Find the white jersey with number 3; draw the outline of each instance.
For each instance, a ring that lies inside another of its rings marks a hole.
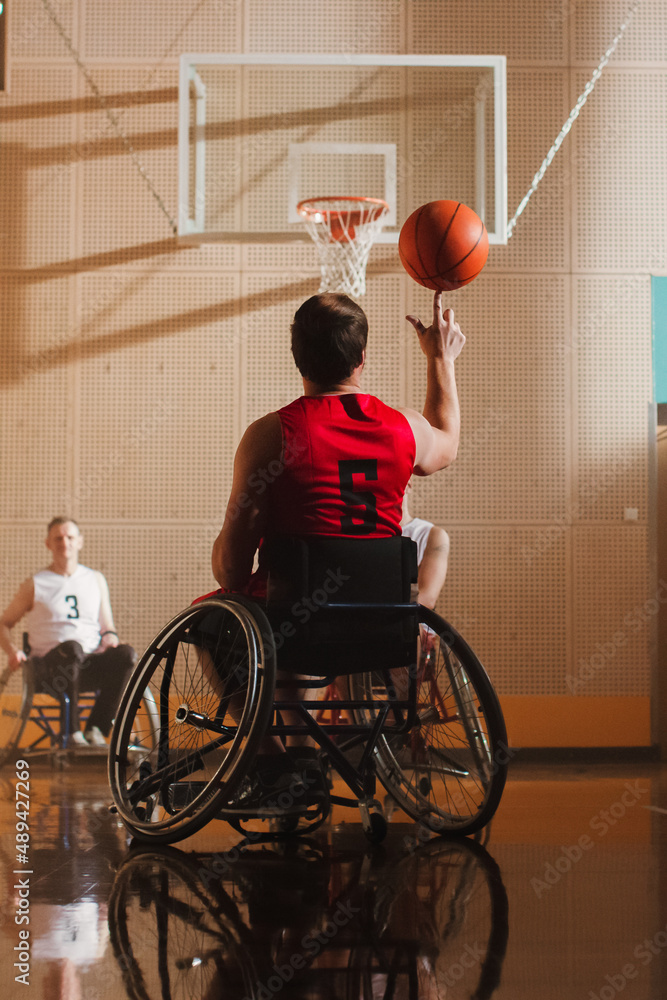
[[[31,654],[42,657],[57,645],[68,640],[74,640],[80,643],[85,654],[96,649],[100,642],[100,610],[102,597],[97,572],[80,564],[71,576],[65,576],[45,569],[34,574],[34,604],[27,617],[27,625]]]

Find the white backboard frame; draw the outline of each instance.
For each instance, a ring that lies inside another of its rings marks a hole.
[[[494,155],[493,160],[495,207],[493,226],[487,225],[490,244],[503,245],[507,243],[507,90],[506,57],[501,55],[437,55],[253,53],[218,54],[208,53],[185,53],[180,56],[178,146],[179,192],[178,237],[187,242],[205,243],[242,241],[249,237],[255,242],[305,242],[309,238],[303,229],[297,229],[293,216],[294,178],[290,183],[288,219],[294,223],[294,230],[281,233],[218,233],[205,230],[205,143],[203,139],[206,102],[205,88],[197,74],[197,65],[233,66],[292,65],[315,66],[434,67],[487,68],[493,71],[494,103]],[[487,168],[483,138],[486,103],[482,94],[477,100],[475,110],[477,136],[476,155],[476,210],[484,216],[484,180]],[[195,119],[196,129],[194,165],[194,217],[189,212],[191,186],[190,109],[192,84],[195,92]],[[398,232],[382,232],[375,242],[393,244],[398,243]],[[396,177],[394,156],[393,200],[390,204],[395,216],[396,204],[395,191]],[[330,146],[357,146],[373,151],[373,144],[335,144]],[[386,168],[385,185],[389,182],[391,192],[391,177]],[[314,191],[313,196],[328,194]]]

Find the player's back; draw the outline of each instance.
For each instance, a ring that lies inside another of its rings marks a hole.
[[[413,469],[415,457],[414,435],[407,419],[402,413],[367,393],[350,392],[301,397],[279,411],[283,444],[280,468],[269,469],[267,477],[270,494],[268,535],[324,535],[347,537],[381,538],[399,534],[403,494]]]

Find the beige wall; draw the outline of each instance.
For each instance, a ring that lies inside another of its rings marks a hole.
[[[86,530],[85,560],[107,573],[121,633],[140,648],[170,615],[213,585],[208,556],[224,510],[235,444],[248,421],[299,393],[288,350],[288,326],[296,306],[319,286],[315,248],[237,245],[182,248],[174,241],[167,219],[38,0],[23,0],[10,10],[10,90],[0,98],[0,270],[3,330],[0,351],[2,447],[0,598],[6,603],[20,580],[42,564],[44,525],[54,513],[71,512]],[[492,247],[484,275],[450,299],[469,341],[458,367],[464,426],[459,460],[453,468],[417,485],[413,512],[447,526],[452,540],[451,571],[439,609],[469,637],[503,695],[568,696],[567,675],[582,680],[577,696],[648,696],[652,585],[647,546],[647,405],[651,396],[649,273],[665,269],[664,109],[667,99],[664,46],[667,11],[660,0],[646,0],[506,247]],[[171,216],[177,212],[177,56],[182,51],[259,52],[284,51],[505,53],[508,58],[509,205],[512,212],[626,13],[627,0],[336,0],[142,0],[49,0]],[[372,254],[365,305],[371,324],[367,386],[393,404],[422,405],[425,369],[403,317],[407,311],[428,315],[431,297],[404,274],[393,251],[385,246]],[[624,521],[624,508],[638,508],[639,521]]]

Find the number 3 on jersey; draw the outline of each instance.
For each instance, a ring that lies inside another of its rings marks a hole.
[[[69,606],[69,611],[67,615],[67,619],[77,619],[80,617],[76,595],[66,595],[65,600]]]
[[[341,513],[341,529],[346,534],[370,534],[377,528],[377,502],[376,497],[372,492],[355,489],[354,475],[363,475],[365,481],[369,482],[378,480],[377,467],[377,460],[370,459],[338,460],[339,480],[341,496],[346,508],[354,508]]]

